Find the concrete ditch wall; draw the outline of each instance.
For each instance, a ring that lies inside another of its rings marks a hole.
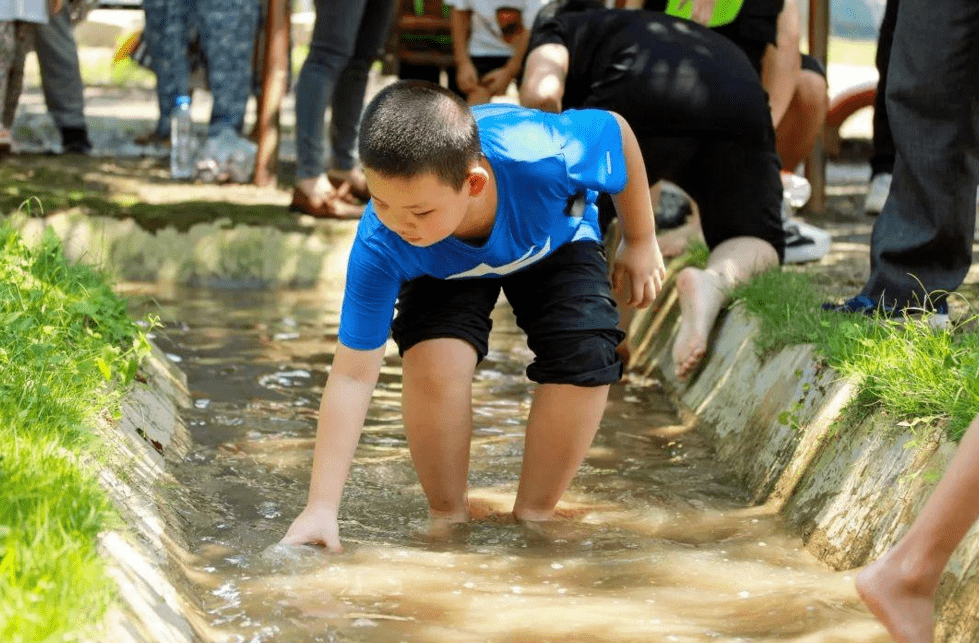
[[[715,446],[718,460],[745,486],[756,502],[780,514],[802,537],[808,550],[835,569],[852,569],[870,562],[898,541],[917,514],[956,450],[939,431],[915,432],[884,417],[872,416],[845,425],[839,421],[842,409],[855,397],[855,386],[819,362],[810,346],[794,346],[762,359],[756,353],[753,343],[759,332],[758,323],[736,307],[724,315],[713,338],[713,348],[698,375],[687,384],[676,381],[671,351],[680,316],[674,292],[668,289],[654,306],[635,319],[630,332],[637,369],[663,381],[678,407]],[[936,639],[948,643],[975,643],[979,638],[979,528],[974,528],[956,551],[945,572],[937,599],[939,624]]]
[[[655,305],[635,319],[630,333],[638,369],[663,381],[679,407],[715,445],[718,460],[738,478],[757,503],[779,513],[800,532],[808,549],[832,567],[849,570],[869,561],[897,542],[956,449],[939,435],[918,435],[877,416],[844,428],[836,421],[855,388],[816,360],[810,347],[796,346],[760,360],[752,345],[759,327],[738,308],[727,313],[716,328],[712,352],[697,377],[689,386],[674,380],[671,350],[679,315],[675,292],[669,284]],[[131,392],[123,424],[110,430],[121,454],[137,463],[124,475],[106,473],[106,482],[133,527],[133,535],[106,534],[102,542],[125,601],[107,620],[108,634],[98,640],[185,643],[207,627],[180,589],[186,551],[154,489],[166,479],[166,461],[184,454],[189,440],[178,414],[187,397],[182,374],[157,353],[146,367],[147,383]],[[103,264],[117,280],[148,280],[215,285],[232,282],[263,287],[309,285],[334,279],[344,271],[333,257],[345,257],[346,252],[327,252],[330,245],[351,243],[354,226],[344,227],[329,237],[244,226],[233,228],[219,222],[193,228],[187,233],[147,233],[125,222],[65,214],[44,220],[22,219],[19,224],[27,238],[50,226],[64,239],[69,255]],[[974,642],[979,634],[979,533],[974,529],[949,563],[939,595],[939,640],[949,643]]]

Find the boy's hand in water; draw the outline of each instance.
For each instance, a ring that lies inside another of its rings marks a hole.
[[[621,295],[627,305],[637,308],[648,307],[662,288],[665,277],[665,264],[660,250],[655,238],[650,242],[630,243],[624,240],[619,245],[611,279],[613,290]]]
[[[292,545],[315,544],[325,546],[330,552],[337,553],[342,552],[342,547],[339,539],[337,513],[334,508],[317,505],[308,505],[303,511],[293,522],[280,542],[283,545]]]

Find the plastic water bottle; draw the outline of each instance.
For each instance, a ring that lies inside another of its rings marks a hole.
[[[171,118],[171,151],[170,155],[171,175],[172,179],[186,180],[194,177],[195,171],[193,154],[192,123],[190,109],[190,95],[181,95],[176,98],[175,105]]]

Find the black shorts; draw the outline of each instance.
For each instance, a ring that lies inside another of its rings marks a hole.
[[[685,190],[697,204],[700,211],[701,226],[707,246],[711,249],[731,238],[741,236],[757,237],[770,243],[776,251],[781,262],[784,258],[785,236],[781,214],[782,186],[780,176],[781,163],[771,143],[752,145],[746,142],[700,136],[679,136],[669,137],[657,135],[639,138],[639,143],[646,166],[650,186],[661,179],[671,180]],[[616,214],[611,199],[605,194],[599,201],[600,223],[603,234]]]
[[[492,322],[490,315],[502,290],[513,309],[517,324],[528,335],[528,346],[536,357],[526,370],[528,378],[535,382],[598,386],[621,380],[623,366],[616,349],[626,335],[617,327],[619,317],[611,292],[604,248],[594,241],[580,241],[563,245],[540,261],[513,274],[494,278],[443,280],[425,276],[406,282],[400,292],[391,333],[401,354],[422,341],[438,338],[459,338],[473,345],[479,361],[486,355]]]
[[[481,78],[486,74],[494,70],[504,67],[508,62],[510,58],[505,56],[473,56],[471,59],[476,70],[478,77]],[[523,69],[521,68],[514,80],[519,86],[522,80]]]
[[[780,176],[781,163],[777,154],[770,146],[747,146],[744,142],[721,139],[655,137],[639,141],[644,159],[648,159],[647,172],[650,185],[661,179],[671,180],[685,190],[698,206],[703,234],[707,245],[711,250],[722,242],[738,236],[758,237],[774,246],[781,262],[784,257],[785,234],[781,215],[782,187]]]

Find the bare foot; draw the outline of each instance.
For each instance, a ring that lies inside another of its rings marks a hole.
[[[692,242],[701,238],[699,222],[694,221],[690,221],[679,227],[662,231],[657,233],[657,239],[661,253],[665,259],[678,256],[684,253],[689,247]]]
[[[719,314],[728,296],[721,278],[714,273],[692,267],[686,267],[677,275],[676,285],[681,312],[680,327],[673,348],[673,356],[676,377],[681,381],[685,381],[698,367],[706,354],[708,337]]]
[[[901,566],[899,562],[892,561],[886,556],[867,566],[858,573],[855,582],[857,591],[863,601],[874,615],[885,627],[897,643],[934,643],[934,620],[933,616],[934,596],[929,591],[918,588],[901,574]]]

